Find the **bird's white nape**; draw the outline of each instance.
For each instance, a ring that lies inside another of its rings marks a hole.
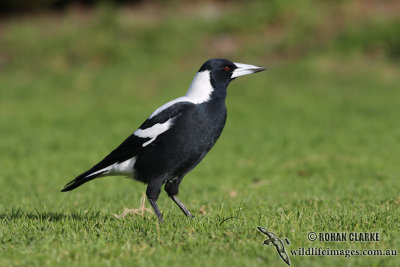
[[[189,102],[195,104],[200,104],[205,102],[211,99],[211,94],[214,90],[211,84],[210,75],[210,71],[206,70],[207,71],[198,72],[193,79],[191,83],[185,96],[180,97],[169,102],[163,105],[157,109],[150,115],[149,120],[164,110],[168,108],[177,103],[184,102]]]
[[[213,87],[211,83],[210,75],[210,71],[209,70],[205,70],[205,71],[198,72],[193,79],[186,94],[186,96],[189,100],[191,102],[195,104],[199,104],[207,101],[211,99],[211,94],[213,91]]]

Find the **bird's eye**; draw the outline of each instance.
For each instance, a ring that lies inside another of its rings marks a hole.
[[[224,71],[229,72],[230,68],[229,66],[225,66]]]

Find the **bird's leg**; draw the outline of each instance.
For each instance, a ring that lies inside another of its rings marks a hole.
[[[158,218],[159,222],[160,223],[164,223],[163,217],[158,206],[156,202],[156,200],[150,199],[148,199]]]
[[[176,179],[168,182],[167,182],[164,189],[166,189],[165,190],[171,198],[178,206],[187,217],[194,217],[190,212],[184,205],[177,197],[176,195],[178,194],[179,189],[179,185],[183,178],[184,177],[180,177]]]
[[[189,217],[194,218],[194,217],[190,212],[184,205],[176,196],[177,195],[170,196],[172,199],[179,207],[187,217]]]
[[[156,180],[156,181],[149,183],[147,188],[146,193],[148,200],[156,214],[158,218],[160,224],[164,222],[163,217],[158,206],[156,202],[159,196],[162,184],[162,182]]]

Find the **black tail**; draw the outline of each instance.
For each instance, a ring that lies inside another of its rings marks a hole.
[[[63,192],[70,191],[91,180],[99,176],[105,172],[100,172],[95,174],[91,174],[89,173],[93,170],[90,170],[83,173],[78,176],[73,180],[66,184],[62,190],[60,191]]]

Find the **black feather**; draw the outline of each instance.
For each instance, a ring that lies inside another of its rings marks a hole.
[[[76,188],[84,183],[89,181],[99,176],[105,172],[101,172],[94,175],[88,175],[89,170],[88,172],[85,172],[80,175],[73,180],[66,184],[62,190],[60,191],[63,192],[70,191]]]
[[[87,171],[86,171],[78,176],[73,180],[66,184],[61,191],[64,192],[72,190],[86,182],[98,177],[107,171],[100,172],[93,175],[92,174],[112,165],[116,163],[120,163],[132,158],[139,154],[143,148],[142,149],[142,144],[150,140],[150,138],[141,138],[133,134],[132,134],[122,143],[114,150],[100,162]],[[183,111],[190,106],[193,106],[193,104],[188,102],[181,102],[183,103],[178,103],[162,111],[158,114],[151,118],[146,120],[140,127],[140,129],[144,129],[149,128],[158,123],[163,123],[174,116],[178,116]]]

